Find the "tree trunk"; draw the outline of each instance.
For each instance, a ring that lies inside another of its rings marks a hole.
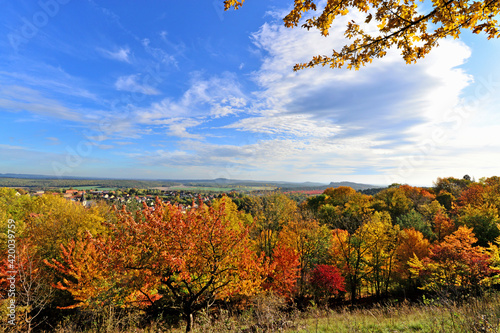
[[[193,313],[190,311],[184,313],[186,318],[186,330],[185,332],[187,333],[191,331],[193,323]]]
[[[357,297],[357,288],[358,288],[356,279],[352,277],[351,277],[350,281],[351,293],[351,303],[352,305],[355,301]]]

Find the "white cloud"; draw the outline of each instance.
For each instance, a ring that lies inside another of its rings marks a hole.
[[[111,59],[128,63],[130,63],[130,49],[127,47],[123,48],[120,48],[114,51],[111,51],[103,49],[98,49],[104,56],[110,59]]]
[[[183,55],[185,48],[184,43],[179,43],[177,44],[170,41],[167,37],[167,32],[163,31],[159,34],[163,43],[162,43],[161,47],[155,46],[157,45],[148,38],[141,39],[141,43],[145,51],[150,55],[157,61],[178,68],[178,62],[177,58]],[[163,48],[163,45],[166,45],[166,49]]]
[[[23,85],[26,85],[38,90],[44,89],[46,91],[52,93],[57,93],[69,96],[81,97],[93,100],[98,100],[97,96],[93,93],[82,87],[83,83],[80,79],[70,75],[60,68],[40,63],[30,63],[29,68],[32,73],[23,73],[15,71],[0,71],[0,79],[4,85],[10,84],[13,85],[21,81]]]
[[[470,56],[470,49],[460,42],[446,40],[425,59],[412,66],[406,65],[396,50],[390,51],[387,57],[376,61],[359,71],[341,69],[317,68],[295,72],[291,70],[295,63],[309,60],[314,54],[330,54],[332,48],[338,48],[345,42],[339,29],[331,31],[332,37],[324,38],[316,31],[301,29],[286,29],[279,23],[266,23],[252,37],[256,48],[261,55],[262,66],[251,75],[259,89],[251,94],[245,94],[233,73],[205,78],[195,74],[189,87],[180,98],[166,98],[146,108],[136,110],[134,120],[145,126],[165,126],[169,135],[188,140],[178,143],[179,148],[173,152],[160,150],[138,154],[133,156],[148,165],[161,165],[196,173],[211,178],[215,177],[296,180],[363,180],[374,183],[385,183],[384,174],[398,174],[402,164],[409,158],[420,158],[416,152],[423,147],[435,128],[447,130],[446,115],[462,102],[461,93],[473,82],[472,77],[459,68]],[[448,162],[439,155],[452,156],[458,145],[449,140],[436,143],[431,151],[425,151],[423,161],[404,182],[420,181],[427,176],[427,182],[444,173],[439,169]],[[233,123],[219,126],[218,130],[246,132],[251,133],[247,143],[222,144],[208,143],[206,135],[195,134],[194,129],[210,120],[235,114],[241,118]]]
[[[128,141],[118,141],[114,142],[114,143],[121,146],[132,145],[136,144],[136,143]]]
[[[97,146],[99,147],[97,148],[104,150],[114,149],[113,148],[115,147],[112,145],[101,144]]]
[[[56,137],[47,137],[46,139],[50,141],[51,142],[50,145],[60,145],[61,143],[61,141]]]
[[[94,135],[96,136],[88,135],[86,137],[87,139],[93,142],[97,142],[98,143],[109,140],[110,138],[102,133],[99,135]]]
[[[362,175],[365,168],[367,173],[385,173],[399,166],[399,159],[414,152],[418,143],[428,137],[434,128],[444,126],[445,116],[461,103],[461,93],[473,82],[472,77],[459,68],[471,55],[469,48],[461,42],[444,40],[440,46],[416,65],[406,65],[396,50],[389,51],[388,56],[356,71],[342,69],[316,68],[293,72],[292,68],[295,63],[307,61],[315,54],[331,54],[332,47],[338,49],[346,42],[342,36],[344,28],[343,22],[351,18],[347,17],[340,20],[339,27],[331,30],[331,37],[322,37],[318,31],[301,29],[288,29],[277,23],[266,23],[252,36],[255,45],[262,55],[262,64],[259,70],[253,73],[253,78],[261,89],[255,95],[253,106],[256,114],[224,127],[244,131],[271,134],[287,134],[297,138],[302,138],[303,150],[294,157],[312,166],[316,165],[318,174],[329,174],[348,169],[354,174]],[[321,159],[324,163],[315,163]]]
[[[40,92],[33,89],[19,86],[0,86],[0,108],[4,109],[7,111],[14,112],[27,111],[35,114],[73,121],[83,121],[84,117],[77,112],[61,104],[57,101],[43,96]]]
[[[0,149],[17,150],[26,150],[27,148],[21,146],[17,146],[5,144],[0,144]]]
[[[120,91],[126,91],[136,93],[141,93],[147,95],[157,95],[161,93],[158,90],[151,86],[146,83],[147,82],[140,83],[141,75],[130,75],[128,76],[123,76],[119,77],[115,83],[115,88]]]
[[[337,125],[327,122],[315,120],[306,114],[299,114],[295,115],[273,115],[269,117],[264,116],[260,117],[249,117],[232,124],[224,126],[224,128],[232,128],[244,131],[269,134],[281,134],[290,135],[298,137],[330,137],[338,134],[340,129]]]
[[[139,123],[147,125],[170,125],[178,119],[196,118],[198,122],[200,118],[217,118],[239,113],[245,110],[249,100],[241,90],[235,76],[229,73],[225,73],[220,76],[215,76],[205,79],[198,74],[194,76],[188,89],[178,99],[166,98],[159,102],[155,102],[149,107],[139,109],[135,111],[135,118]]]
[[[186,129],[190,127],[195,127],[201,124],[203,122],[192,119],[183,119],[178,121],[174,121],[167,127],[169,128],[168,133],[169,135],[185,139],[201,139],[202,137],[201,135],[189,133]]]
[[[260,179],[297,181],[306,180],[326,181],[331,177],[337,176],[345,180],[354,175],[361,168],[371,168],[375,170],[382,170],[386,166],[384,156],[376,156],[376,152],[370,148],[374,143],[370,140],[348,139],[330,143],[320,139],[306,141],[299,139],[276,139],[264,137],[254,143],[248,143],[239,145],[227,144],[215,144],[190,140],[181,141],[175,151],[159,150],[133,154],[131,156],[147,166],[159,166],[182,170],[207,178]],[[356,165],[352,165],[352,161],[357,161]],[[326,176],[325,169],[330,169]],[[376,158],[377,162],[373,164]]]

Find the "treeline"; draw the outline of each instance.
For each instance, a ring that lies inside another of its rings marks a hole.
[[[16,327],[23,329],[55,327],[62,318],[70,316],[83,327],[88,324],[81,315],[111,306],[129,311],[140,311],[144,325],[154,319],[173,325],[181,318],[186,322],[186,332],[192,328],[193,318],[199,311],[223,307],[245,309],[253,297],[272,294],[304,307],[311,299],[317,304],[355,303],[362,299],[424,295],[462,300],[497,285],[500,263],[499,236],[500,178],[493,177],[474,182],[469,177],[460,178],[438,178],[433,189],[394,184],[372,196],[358,192],[348,187],[328,188],[320,195],[306,199],[300,203],[281,193],[253,196],[235,195],[218,198],[207,204],[200,201],[188,209],[157,200],[154,207],[145,206],[133,213],[124,208],[117,210],[102,202],[88,209],[57,196],[28,197],[10,189],[0,189],[0,212],[3,261],[0,271],[3,316],[8,316],[9,264],[16,265]],[[15,262],[9,262],[9,231],[15,220]]]
[[[12,178],[6,178],[0,177],[0,187],[25,188],[41,190],[87,186],[107,188],[144,188],[179,185],[179,183],[164,181],[134,180],[122,180],[106,179],[96,180],[88,179],[90,180],[82,179],[34,179]]]

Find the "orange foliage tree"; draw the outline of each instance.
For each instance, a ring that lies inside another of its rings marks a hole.
[[[70,309],[80,307],[85,308],[94,306],[98,306],[115,301],[118,304],[123,303],[120,299],[107,294],[109,292],[122,290],[119,285],[113,285],[114,282],[118,282],[119,277],[113,275],[113,271],[110,267],[106,252],[99,248],[96,242],[92,241],[90,233],[86,237],[70,241],[68,245],[60,244],[60,261],[53,258],[50,260],[44,259],[44,263],[55,270],[60,279],[53,286],[58,289],[69,292],[72,296],[72,303],[68,305],[58,307],[62,309]]]
[[[460,206],[470,205],[475,207],[483,205],[484,201],[485,186],[483,184],[479,184],[473,183],[466,189],[462,191],[460,196],[458,199]]]
[[[63,255],[69,258],[63,263],[55,261],[50,264],[69,277],[57,285],[60,289],[67,288],[76,298],[84,297],[83,289],[88,288],[93,292],[100,287],[118,289],[126,291],[123,295],[119,295],[121,300],[141,300],[133,294],[142,293],[150,303],[162,302],[173,305],[182,313],[186,321],[186,332],[191,331],[193,316],[199,310],[208,306],[218,299],[226,299],[237,294],[251,294],[260,289],[262,270],[255,253],[251,251],[248,237],[248,227],[236,211],[236,206],[228,198],[223,198],[210,208],[200,202],[198,207],[184,211],[176,205],[164,204],[158,199],[154,208],[145,207],[134,215],[124,210],[118,212],[118,222],[108,225],[109,230],[106,236],[93,238],[86,241],[93,243],[82,246],[90,253],[99,252],[96,256],[107,273],[107,277],[93,276],[86,276],[84,271],[86,263],[77,256],[68,257],[76,250],[70,247]],[[115,277],[113,282],[107,280],[111,276]],[[119,301],[113,298],[114,304]],[[88,283],[95,286],[87,287]],[[78,299],[81,303],[86,300]],[[103,293],[97,290],[98,295]]]
[[[15,313],[9,312],[8,321],[15,324],[17,329],[27,332],[30,332],[44,320],[41,315],[42,312],[52,300],[53,290],[50,285],[49,277],[39,256],[30,240],[26,238],[21,238],[16,240],[15,252],[10,251],[6,259],[0,260],[0,304],[10,305],[13,300],[15,308]]]
[[[263,285],[263,289],[272,291],[279,295],[286,297],[291,297],[294,293],[298,278],[299,278],[300,268],[299,254],[291,248],[280,243],[274,248],[271,260],[268,257],[269,263],[264,271],[265,279]]]
[[[395,271],[397,276],[401,282],[406,281],[410,281],[411,277],[410,271],[409,260],[416,256],[418,259],[422,259],[428,256],[430,244],[429,240],[427,240],[421,232],[411,228],[402,230],[399,235],[400,241],[399,245],[396,250],[396,267]]]
[[[438,243],[439,242],[443,241],[444,237],[445,237],[451,234],[455,231],[455,223],[448,216],[445,211],[439,211],[434,217],[432,223],[433,227],[433,231],[437,238]]]
[[[423,289],[428,291],[451,292],[462,290],[478,290],[484,280],[494,272],[490,267],[490,256],[485,249],[479,246],[472,246],[477,241],[471,228],[461,227],[451,235],[445,237],[443,242],[435,244],[431,246],[428,258],[419,259],[416,255],[409,263],[411,272],[421,278],[423,282]]]
[[[428,204],[435,200],[435,195],[431,194],[428,190],[418,187],[415,187],[407,185],[402,185],[398,188],[401,190],[405,193],[406,197],[410,199],[413,203],[415,208],[421,205]]]

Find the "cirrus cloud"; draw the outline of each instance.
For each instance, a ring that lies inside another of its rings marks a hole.
[[[157,89],[147,84],[147,82],[140,82],[141,78],[142,77],[138,74],[134,75],[123,76],[119,77],[115,83],[115,88],[120,91],[125,91],[135,93],[140,93],[146,95],[158,95],[161,93]],[[142,80],[145,81],[145,79]]]

